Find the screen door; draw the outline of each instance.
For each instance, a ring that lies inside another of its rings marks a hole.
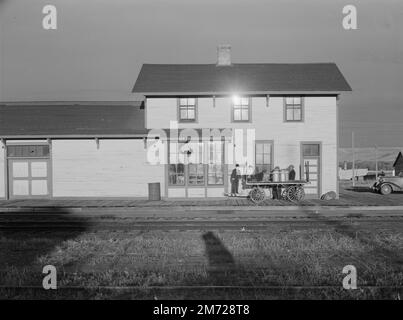
[[[321,165],[321,156],[321,147],[319,143],[302,143],[302,180],[308,180],[308,183],[304,187],[305,193],[314,197],[320,197],[321,169],[320,171]]]

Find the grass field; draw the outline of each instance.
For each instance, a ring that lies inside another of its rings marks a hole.
[[[2,231],[0,237],[0,273],[0,298],[24,298],[161,299],[208,299],[215,298],[246,299],[309,298],[326,299],[396,299],[402,296],[403,272],[402,250],[403,246],[403,221],[328,220],[276,221],[263,231],[241,230],[135,230],[114,228],[113,222],[109,229],[100,229],[94,224],[57,231]],[[40,288],[42,284],[42,267],[48,264],[56,266],[59,290],[46,291]],[[343,270],[344,265],[355,265],[358,275],[358,290],[346,290],[342,288]]]

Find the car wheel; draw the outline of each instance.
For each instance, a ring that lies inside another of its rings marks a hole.
[[[383,195],[387,195],[391,193],[393,192],[391,191],[393,191],[391,186],[389,184],[386,184],[382,185],[380,189],[380,193]]]

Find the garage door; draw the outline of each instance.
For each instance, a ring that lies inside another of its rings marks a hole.
[[[51,195],[50,177],[49,146],[19,146],[7,146],[8,164],[8,187],[10,199],[23,198],[47,198]]]

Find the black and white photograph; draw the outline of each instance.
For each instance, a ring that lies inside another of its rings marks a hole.
[[[149,303],[146,312],[154,318],[242,317],[252,319],[257,311],[252,302],[270,300],[401,300],[403,292],[403,1],[397,0],[69,0],[0,0],[0,300],[130,300],[137,303]]]

